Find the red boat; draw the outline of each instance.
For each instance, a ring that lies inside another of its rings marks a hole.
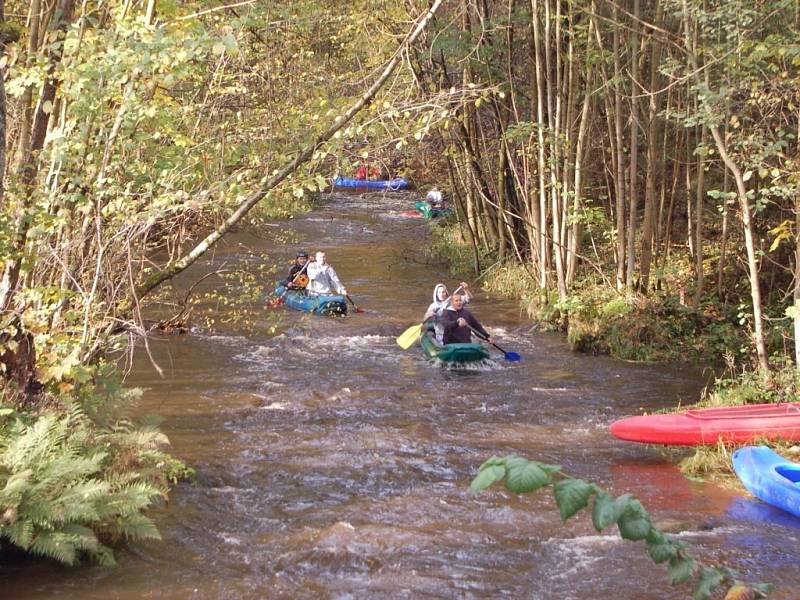
[[[759,439],[781,439],[793,442],[800,441],[800,402],[794,403],[764,404],[690,410],[677,414],[663,414],[629,417],[614,422],[610,428],[612,434],[619,439],[643,443],[671,445],[714,445],[720,440],[726,443],[744,444]]]

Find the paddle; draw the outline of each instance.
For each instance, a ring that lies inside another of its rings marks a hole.
[[[417,324],[411,326],[396,338],[396,342],[401,348],[405,350],[412,346],[417,340],[421,336],[423,324]],[[461,285],[455,290],[454,295],[463,289]],[[452,295],[445,300],[446,304],[450,302]]]
[[[492,345],[502,352],[503,352],[505,359],[512,362],[521,362],[521,356],[515,352],[508,352],[495,343],[493,342],[488,342]],[[488,339],[475,329],[469,325],[466,326],[480,339],[486,342]]]
[[[396,338],[396,342],[403,350],[407,349],[414,344],[421,334],[422,328],[422,324],[417,324],[410,327],[399,336]]]
[[[358,307],[354,301],[352,299],[349,294],[345,294],[346,299],[351,303],[356,313],[365,313],[364,309]]]

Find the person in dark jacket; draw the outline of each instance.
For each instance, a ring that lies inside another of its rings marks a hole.
[[[464,295],[460,294],[456,294],[452,296],[451,305],[444,310],[440,318],[444,330],[443,339],[443,344],[458,343],[469,343],[472,341],[471,336],[472,332],[470,327],[480,334],[490,343],[493,341],[490,335],[473,315],[470,311],[464,308]]]
[[[302,250],[297,253],[295,263],[291,268],[288,275],[283,282],[285,287],[289,289],[305,289],[309,279],[300,275],[301,271],[305,272],[309,257],[308,253]]]

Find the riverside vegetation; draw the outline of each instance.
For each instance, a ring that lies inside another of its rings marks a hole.
[[[457,222],[435,228],[435,249],[461,271],[471,269],[489,290],[518,297],[531,318],[564,331],[574,349],[643,361],[689,360],[729,366],[719,390],[703,399],[708,405],[796,400],[800,328],[799,148],[800,6],[780,0],[760,3],[674,0],[616,2],[531,0],[473,7],[436,39],[441,51],[419,59],[425,67],[430,94],[444,94],[457,79],[487,91],[481,98],[460,105],[456,118],[439,127],[431,168],[448,173]]]

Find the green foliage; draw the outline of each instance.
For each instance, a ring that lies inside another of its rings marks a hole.
[[[138,430],[129,423],[120,423],[112,429],[98,429],[80,408],[76,406],[65,412],[48,411],[36,416],[3,409],[0,424],[0,537],[28,552],[69,564],[76,564],[84,554],[102,565],[114,565],[113,551],[100,539],[111,541],[118,539],[161,539],[152,521],[140,513],[164,494],[155,478],[147,475],[147,465],[159,460],[163,455],[159,449],[167,440],[155,430]]]
[[[592,498],[592,522],[598,533],[616,524],[621,538],[632,541],[644,541],[649,555],[657,565],[668,561],[667,578],[672,585],[679,585],[695,579],[693,598],[697,600],[709,600],[716,591],[723,586],[749,590],[752,598],[765,597],[771,592],[772,586],[764,584],[743,584],[734,570],[724,567],[702,565],[692,557],[684,543],[672,539],[655,526],[643,505],[629,493],[615,497],[596,485],[562,474],[560,466],[544,464],[513,455],[501,458],[493,456],[480,467],[470,486],[475,491],[484,490],[499,481],[503,481],[508,490],[517,493],[527,493],[552,485],[554,498],[564,522],[586,508]],[[561,478],[553,484],[553,475],[557,475]]]

